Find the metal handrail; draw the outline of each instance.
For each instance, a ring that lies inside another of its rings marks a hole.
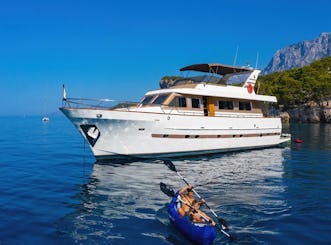
[[[136,105],[136,103],[125,101],[118,101],[110,99],[102,99],[74,98],[64,98],[63,97],[62,102],[63,107],[76,108],[80,108],[84,107],[91,108],[110,109],[114,109],[116,107],[130,110],[129,109],[130,106]],[[113,103],[116,102],[116,104],[106,104],[109,103]]]

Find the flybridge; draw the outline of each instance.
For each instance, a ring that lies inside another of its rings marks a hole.
[[[181,68],[180,71],[192,71],[206,73],[206,75],[204,75],[182,78],[176,80],[169,83],[167,88],[155,91],[151,91],[146,95],[168,92],[175,92],[181,94],[188,94],[202,96],[224,97],[229,98],[271,102],[277,102],[276,97],[272,96],[259,95],[255,93],[254,89],[260,70],[254,69],[247,67],[241,67],[218,64],[196,64]],[[233,84],[242,84],[242,87],[234,86],[221,86],[224,85],[230,85]],[[220,86],[214,86],[216,85],[222,85]]]
[[[248,67],[231,66],[222,64],[195,64],[193,65],[187,66],[180,69],[180,71],[194,71],[199,72],[208,73],[208,75],[192,77],[184,78],[176,81],[171,85],[174,86],[179,84],[196,83],[202,83],[227,84],[237,84],[242,83],[243,87],[247,88],[251,86],[253,88],[255,84],[259,74],[262,71]]]

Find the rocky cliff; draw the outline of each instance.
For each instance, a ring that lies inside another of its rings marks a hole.
[[[312,108],[308,107],[305,107],[301,106],[303,107],[294,108],[280,114],[281,117],[283,122],[289,122],[310,123],[331,123],[331,109],[329,108],[322,108],[316,107]]]
[[[326,57],[331,56],[331,33],[321,33],[316,39],[308,41],[303,41],[283,48],[277,51],[267,66],[262,72],[263,74],[267,74],[275,72],[279,72],[284,70],[288,70],[293,68],[305,66],[316,60]]]

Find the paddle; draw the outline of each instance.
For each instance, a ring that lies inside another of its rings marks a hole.
[[[162,192],[168,196],[173,198],[177,194],[175,194],[174,190],[167,186],[165,183],[161,182],[160,183],[160,188]],[[188,203],[181,199],[179,195],[177,199],[192,209],[195,210],[195,208]],[[228,237],[231,238],[229,234],[223,230],[223,228],[218,226],[217,224],[214,225],[224,234]],[[208,222],[210,222],[210,220],[206,217],[200,213],[198,212],[197,212],[202,218]]]
[[[175,193],[174,190],[167,186],[165,183],[161,182],[160,183],[160,188],[163,193],[170,197],[175,197]]]
[[[229,229],[227,221],[220,217],[215,213],[213,209],[212,210],[206,202],[204,203],[211,212],[217,219],[222,226],[222,229],[227,230]],[[189,184],[184,178],[176,169],[175,165],[169,160],[163,160],[164,164],[171,170],[177,173],[177,175],[187,184],[185,185],[189,185]],[[194,188],[192,188],[193,192],[196,194],[199,199],[201,199],[201,196],[196,192]]]

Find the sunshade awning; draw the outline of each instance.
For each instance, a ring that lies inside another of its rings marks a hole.
[[[244,72],[252,71],[253,69],[245,67],[241,67],[225,65],[221,64],[196,64],[188,66],[187,66],[180,69],[180,71],[198,71],[202,72],[215,73],[223,76],[229,74]]]

